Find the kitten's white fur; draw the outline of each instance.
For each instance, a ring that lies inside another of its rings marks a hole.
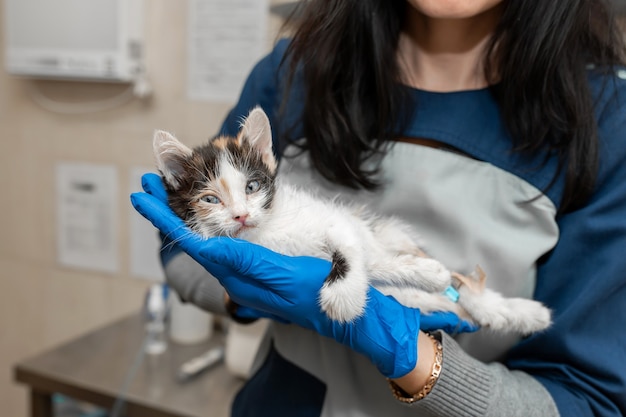
[[[330,259],[332,251],[337,251],[348,261],[349,269],[344,278],[323,284],[319,297],[320,307],[333,319],[343,322],[354,320],[363,312],[370,283],[407,306],[420,308],[423,312],[440,311],[451,311],[466,319],[495,331],[512,332],[527,334],[544,329],[550,325],[550,311],[537,301],[518,298],[507,298],[489,289],[477,293],[463,284],[459,289],[459,302],[455,303],[440,293],[452,283],[451,272],[438,261],[424,256],[418,237],[410,226],[397,219],[369,214],[365,208],[342,204],[320,198],[311,193],[280,182],[278,177],[271,210],[267,211],[259,207],[264,196],[245,193],[246,177],[227,161],[221,161],[220,178],[228,184],[228,190],[218,190],[224,195],[223,210],[211,216],[220,216],[221,230],[206,226],[199,218],[191,228],[207,237],[223,234],[237,237],[262,245],[282,254],[295,256],[304,255]],[[272,171],[276,169],[269,121],[261,108],[255,108],[243,122],[241,140],[249,140]],[[153,138],[157,165],[167,182],[174,177],[171,171],[177,169],[168,159],[173,154],[189,155],[192,151],[166,132],[157,132]],[[248,227],[241,229],[241,222],[234,218],[245,214]]]

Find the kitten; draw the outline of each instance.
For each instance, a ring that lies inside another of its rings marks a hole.
[[[268,118],[260,108],[255,108],[246,118],[237,137],[219,137],[195,149],[188,148],[167,132],[155,131],[153,144],[157,165],[167,190],[171,208],[196,232],[205,237],[230,236],[256,243],[283,254],[295,256],[306,255],[331,260],[333,266],[320,291],[319,302],[322,309],[330,318],[342,322],[352,321],[363,312],[370,284],[406,305],[419,308],[424,312],[437,311],[452,311],[467,320],[494,330],[527,334],[544,329],[550,325],[550,311],[538,302],[521,298],[508,299],[484,287],[484,276],[468,277],[452,273],[437,260],[427,257],[419,247],[417,236],[410,226],[392,217],[381,217],[368,213],[366,208],[340,204],[333,200],[324,200],[310,193],[281,182],[277,175],[277,162],[272,151],[272,137]],[[457,303],[443,293],[454,283],[459,285]]]

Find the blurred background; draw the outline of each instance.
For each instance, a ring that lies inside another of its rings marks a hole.
[[[173,131],[189,145],[196,145],[214,135],[244,82],[240,77],[251,69],[252,63],[272,48],[281,21],[281,1],[198,1],[144,0],[137,9],[118,18],[130,0],[49,0],[0,0],[0,188],[0,416],[25,417],[28,413],[28,390],[14,381],[13,363],[68,341],[77,336],[140,310],[148,286],[161,279],[159,268],[145,251],[154,247],[155,231],[137,221],[128,196],[137,186],[137,174],[153,167],[151,143],[154,129]],[[129,36],[138,31],[129,52],[136,62],[123,64],[107,73],[90,73],[89,51],[79,51],[67,70],[75,75],[57,74],[58,68],[33,68],[22,62],[8,62],[7,48],[30,50],[62,48],[65,42],[75,50],[88,47],[90,40],[72,36],[70,25],[87,34],[97,32],[94,46],[107,46],[105,36]],[[83,13],[93,19],[91,8],[98,8],[94,22],[65,19],[45,33],[44,24],[59,17]],[[209,73],[206,67],[225,67],[221,73]],[[211,47],[210,41],[220,39],[222,49]],[[69,38],[51,36],[67,29]],[[239,45],[246,52],[229,55]],[[128,77],[112,81],[105,78]]]

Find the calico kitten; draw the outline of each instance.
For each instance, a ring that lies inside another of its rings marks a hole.
[[[196,232],[205,237],[230,236],[256,243],[283,254],[295,256],[306,255],[327,259],[333,262],[333,267],[319,294],[320,307],[332,319],[347,323],[362,314],[370,284],[406,305],[419,308],[423,311],[453,311],[465,319],[494,330],[527,334],[544,329],[550,325],[550,311],[538,302],[521,298],[508,299],[484,287],[481,277],[468,278],[451,272],[438,261],[425,255],[418,244],[417,236],[408,225],[394,218],[371,215],[365,208],[341,204],[333,200],[322,199],[310,193],[281,182],[277,175],[277,162],[272,151],[272,136],[268,118],[260,108],[255,108],[246,118],[237,137],[218,137],[195,149],[188,148],[167,132],[155,131],[153,145],[158,169],[162,175],[172,209]],[[457,303],[442,293],[454,283],[460,284]]]

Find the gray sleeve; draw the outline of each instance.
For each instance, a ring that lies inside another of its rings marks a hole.
[[[559,412],[554,401],[548,391],[535,378],[521,371],[510,370],[500,363],[492,363],[486,364],[473,358],[462,350],[455,340],[446,334],[441,335],[444,354],[442,372],[432,391],[423,399],[413,405],[416,409],[425,410],[436,417],[498,417],[502,416],[513,417],[559,417]]]
[[[164,270],[167,282],[179,295],[183,301],[191,303],[204,310],[215,313],[225,315],[227,314],[224,304],[224,297],[225,291],[221,284],[200,265],[187,254],[182,252],[169,261],[165,266]]]

